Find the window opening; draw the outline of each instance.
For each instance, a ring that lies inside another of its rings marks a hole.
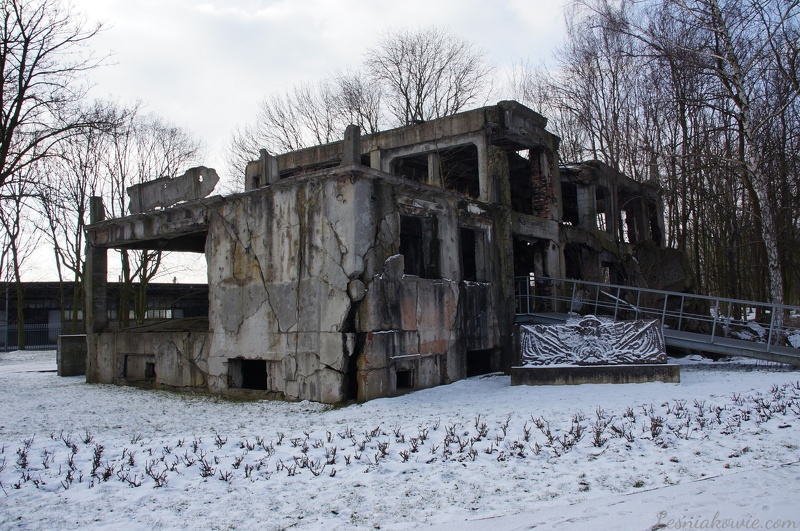
[[[480,184],[477,146],[469,144],[445,150],[440,152],[441,160],[441,175],[445,188],[462,194],[475,199],[480,198]]]
[[[472,229],[462,227],[460,230],[461,252],[462,279],[469,281],[477,281],[476,240],[476,231]]]
[[[267,390],[267,373],[266,360],[230,359],[229,364],[230,387],[257,390]]]
[[[404,370],[396,370],[396,390],[408,389],[412,389],[414,387],[413,382],[413,371],[408,369]]]
[[[578,196],[577,187],[575,184],[568,182],[563,182],[561,185],[562,199],[562,221],[566,224],[576,226],[580,226],[580,215],[578,203]]]
[[[422,278],[438,278],[439,263],[438,242],[436,235],[436,218],[425,218],[414,216],[400,215],[400,245],[399,252],[404,256],[405,274],[418,276]]]
[[[428,162],[427,155],[417,155],[402,158],[395,161],[393,173],[399,176],[419,182],[426,183],[428,176]]]

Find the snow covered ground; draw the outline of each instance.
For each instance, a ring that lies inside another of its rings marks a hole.
[[[428,526],[437,529],[800,529],[800,371],[750,362],[699,362],[698,358],[683,360],[681,384],[590,385],[554,387],[510,387],[508,376],[491,375],[398,397],[338,408],[313,403],[245,402],[198,395],[84,384],[83,377],[59,378],[55,373],[55,353],[0,353],[0,529],[188,529],[411,529]]]

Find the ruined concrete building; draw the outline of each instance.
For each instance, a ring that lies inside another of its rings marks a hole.
[[[658,187],[637,183],[596,162],[559,167],[558,138],[546,130],[546,118],[518,103],[505,101],[492,106],[364,137],[351,125],[342,141],[276,156],[262,151],[260,159],[247,164],[245,192],[224,197],[214,196],[116,219],[102,220],[102,205],[95,203],[95,221],[89,228],[88,381],[222,391],[250,388],[272,396],[334,403],[351,399],[365,400],[452,382],[473,374],[508,370],[513,361],[512,338],[515,313],[514,277],[568,276],[598,281],[618,274],[620,263],[637,241],[647,240],[661,245],[663,229]],[[105,306],[106,253],[108,248],[155,249],[200,253],[207,261],[209,296],[208,319],[174,320],[116,331],[109,323]]]

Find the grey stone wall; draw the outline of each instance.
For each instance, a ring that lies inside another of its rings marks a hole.
[[[459,253],[459,213],[456,196],[431,187],[410,190],[408,182],[371,171],[337,170],[281,182],[227,200],[210,221],[207,248],[210,299],[209,326],[213,336],[208,365],[209,390],[220,391],[230,388],[230,372],[237,360],[266,360],[267,390],[289,399],[306,399],[331,403],[351,398],[368,399],[395,393],[405,387],[423,388],[464,378],[466,342],[462,338],[463,312],[478,316],[470,320],[471,342],[476,348],[497,348],[499,343],[494,290],[487,282],[464,288],[471,295],[462,299]],[[404,259],[398,253],[400,214],[436,218],[437,279],[405,274]]]
[[[111,383],[141,385],[145,386],[204,390],[207,386],[208,367],[207,362],[211,343],[208,331],[148,331],[146,326],[138,330],[136,328],[113,332],[107,332],[90,335],[89,339],[94,342],[93,349],[94,357],[90,357],[87,372],[87,381],[95,383]]]

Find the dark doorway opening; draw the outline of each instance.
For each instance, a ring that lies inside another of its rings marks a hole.
[[[466,352],[466,376],[468,377],[486,374],[493,372],[491,360],[493,351],[491,350],[476,350]]]
[[[413,389],[413,371],[408,369],[404,370],[396,370],[396,390]]]
[[[562,221],[566,224],[574,226],[580,226],[580,215],[578,207],[577,188],[574,183],[565,182],[561,184],[562,202]]]
[[[256,390],[267,390],[267,371],[266,360],[231,359],[229,362],[229,374],[231,387]]]

